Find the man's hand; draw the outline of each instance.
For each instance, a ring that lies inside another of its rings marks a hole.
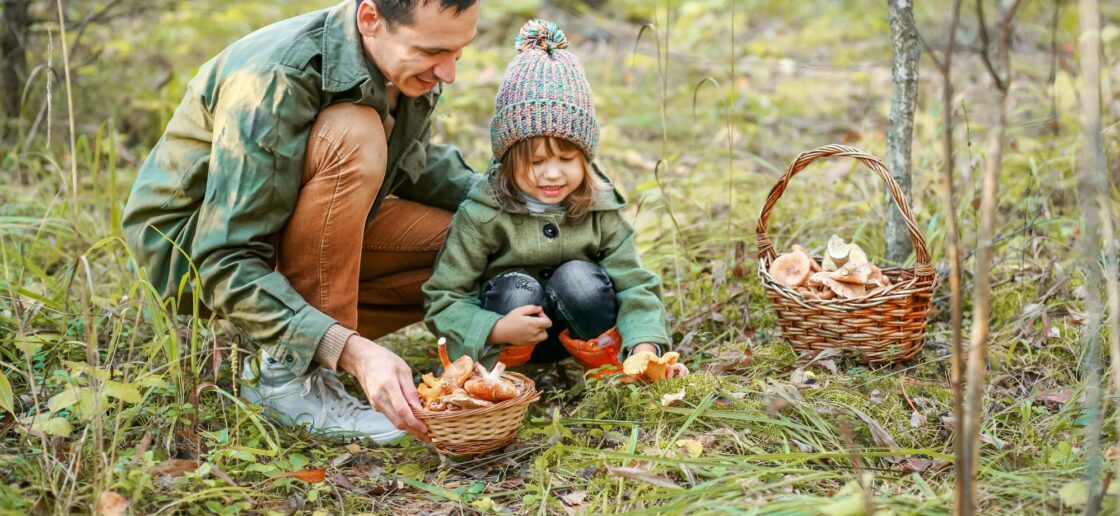
[[[552,321],[544,314],[542,306],[526,305],[513,309],[496,323],[487,340],[487,344],[532,345],[544,341],[547,337],[547,329],[552,326]]]
[[[372,341],[355,334],[347,340],[338,361],[338,367],[354,376],[358,381],[372,407],[386,416],[397,428],[405,431],[422,440],[429,441],[426,425],[415,416],[409,406],[419,409],[421,405],[417,391],[412,382],[411,369],[399,356]]]

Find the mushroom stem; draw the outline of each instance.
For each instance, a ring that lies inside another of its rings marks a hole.
[[[437,342],[438,349],[441,362],[445,370],[452,364],[447,353],[446,346],[446,337],[440,337]]]

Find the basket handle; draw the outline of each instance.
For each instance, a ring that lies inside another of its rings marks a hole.
[[[852,147],[836,144],[828,145],[800,154],[787,170],[783,178],[772,188],[760,213],[756,229],[759,259],[767,258],[772,261],[777,255],[773,248],[766,229],[771,212],[793,176],[800,172],[818,158],[849,157],[854,158],[877,174],[886,183],[895,204],[901,213],[909,230],[916,254],[916,262],[915,273],[923,276],[934,275],[935,271],[931,264],[927,244],[924,237],[915,224],[910,207],[901,189],[891,176],[886,166],[879,158]]]

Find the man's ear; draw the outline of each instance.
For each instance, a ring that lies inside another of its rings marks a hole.
[[[385,22],[373,0],[363,0],[358,6],[356,18],[357,25],[360,35],[368,37],[372,36],[384,26]]]

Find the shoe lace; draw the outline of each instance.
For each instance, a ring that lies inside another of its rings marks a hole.
[[[347,419],[356,417],[366,406],[353,396],[348,393],[343,385],[334,374],[318,369],[308,375],[304,382],[303,395],[306,396],[313,389],[323,402],[322,407],[324,413],[329,410],[339,417]]]

